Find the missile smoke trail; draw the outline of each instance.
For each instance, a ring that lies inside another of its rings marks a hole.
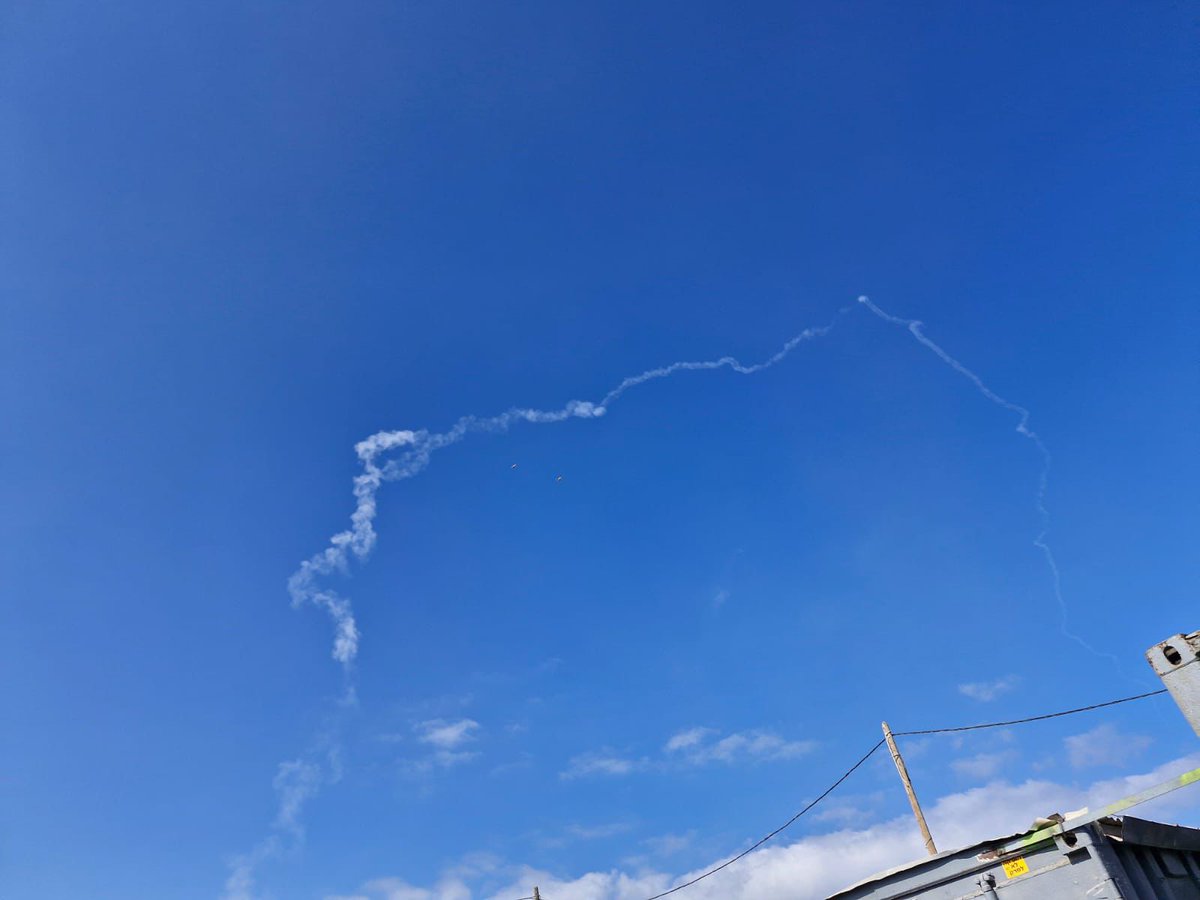
[[[334,625],[333,658],[341,664],[346,677],[346,691],[340,705],[344,708],[355,706],[352,668],[360,638],[350,601],[322,584],[334,572],[347,574],[352,561],[365,562],[378,540],[374,527],[379,489],[386,483],[415,477],[429,465],[434,453],[476,433],[500,433],[519,423],[546,424],[603,417],[613,403],[637,386],[682,372],[727,369],[739,374],[752,375],[777,365],[802,343],[829,334],[834,323],[823,327],[805,329],[785,342],[779,350],[762,362],[746,366],[730,355],[707,361],[681,361],[625,378],[597,402],[572,400],[559,409],[543,410],[516,407],[491,417],[463,416],[448,431],[408,430],[379,431],[354,445],[362,470],[353,480],[355,503],[348,528],[331,536],[328,546],[300,564],[287,583],[293,606],[311,604],[325,610]],[[336,722],[317,746],[296,760],[281,763],[274,785],[278,798],[278,812],[269,836],[250,853],[233,859],[225,900],[248,900],[253,897],[255,868],[302,842],[301,807],[324,786],[340,779]],[[979,377],[924,334],[921,321],[891,316],[862,295],[858,302],[887,323],[904,327],[918,342],[973,385],[983,397],[1018,417],[1016,431],[1036,447],[1042,462],[1035,502],[1041,528],[1033,543],[1041,552],[1052,575],[1054,595],[1059,606],[1061,633],[1095,655],[1116,658],[1098,651],[1068,629],[1068,616],[1057,562],[1046,540],[1050,517],[1045,503],[1051,455],[1040,437],[1029,428],[1030,411],[996,394]]]
[[[289,579],[288,588],[294,606],[309,604],[325,609],[335,626],[333,658],[348,668],[357,654],[359,635],[349,600],[320,585],[321,578],[336,572],[347,572],[351,557],[364,562],[378,539],[373,525],[377,512],[377,494],[383,483],[412,478],[425,469],[436,451],[457,443],[474,432],[504,432],[517,423],[546,424],[562,422],[572,418],[593,419],[603,417],[611,404],[633,387],[680,372],[728,368],[740,374],[751,375],[781,363],[799,344],[828,334],[834,325],[806,329],[788,340],[779,351],[761,363],[746,366],[730,355],[711,361],[679,362],[626,378],[598,402],[572,400],[560,409],[540,410],[516,407],[493,417],[464,416],[447,431],[435,434],[426,430],[380,431],[354,446],[363,470],[354,480],[355,507],[349,528],[334,535],[325,549],[306,560]],[[398,449],[399,455],[381,462],[381,456]]]
[[[1030,411],[1009,401],[992,391],[979,377],[924,334],[922,321],[905,319],[888,314],[876,305],[866,296],[860,296],[857,301],[886,322],[906,328],[918,342],[933,353],[945,364],[972,383],[981,395],[993,403],[1018,416],[1017,432],[1033,443],[1041,457],[1042,462],[1036,495],[1035,506],[1038,514],[1040,529],[1032,544],[1041,551],[1052,577],[1053,593],[1059,608],[1061,633],[1095,655],[1108,658],[1119,664],[1115,656],[1097,650],[1068,628],[1068,609],[1062,592],[1060,571],[1054,555],[1046,540],[1050,524],[1050,515],[1045,502],[1052,456],[1041,438],[1029,428]]]
[[[360,636],[349,600],[321,584],[323,578],[336,572],[347,574],[351,560],[366,561],[378,540],[374,527],[378,492],[384,483],[412,478],[425,469],[436,451],[457,443],[473,433],[499,433],[518,423],[551,424],[575,418],[592,419],[603,417],[611,404],[633,387],[681,372],[727,368],[742,375],[755,374],[780,363],[801,343],[829,334],[834,325],[802,330],[765,361],[747,366],[730,355],[715,360],[678,362],[624,379],[598,402],[571,400],[559,409],[543,410],[515,408],[491,417],[463,416],[446,432],[436,433],[425,430],[382,430],[357,443],[354,449],[363,469],[352,482],[355,506],[350,518],[350,527],[331,536],[328,546],[300,564],[287,583],[293,607],[310,604],[326,610],[334,626],[333,658],[341,664],[348,680],[341,706],[350,708],[356,703],[351,671]],[[303,805],[317,794],[323,784],[338,780],[336,767],[323,765],[321,751],[311,751],[299,759],[282,763],[274,784],[280,807],[269,835],[249,853],[235,858],[225,887],[224,900],[252,900],[256,868],[304,840],[299,818]],[[334,744],[324,752],[337,755],[336,738],[325,739]],[[382,459],[394,451],[397,456]]]

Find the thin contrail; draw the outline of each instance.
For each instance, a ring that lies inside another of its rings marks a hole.
[[[1050,525],[1050,515],[1045,503],[1052,457],[1044,442],[1029,426],[1030,411],[998,395],[987,386],[977,374],[970,370],[924,334],[921,321],[900,318],[883,311],[866,296],[860,296],[857,301],[887,323],[905,327],[919,343],[935,354],[941,361],[973,384],[986,399],[1018,416],[1017,432],[1032,442],[1041,456],[1042,464],[1039,476],[1035,505],[1038,514],[1040,531],[1032,542],[1042,553],[1052,576],[1053,592],[1059,608],[1061,633],[1095,655],[1111,659],[1119,665],[1119,660],[1113,655],[1097,650],[1081,637],[1068,629],[1068,609],[1062,592],[1060,571],[1054,555],[1046,539]]]

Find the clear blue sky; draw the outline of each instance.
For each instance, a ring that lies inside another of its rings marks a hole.
[[[478,898],[503,889],[523,863],[567,878],[639,866],[672,875],[703,865],[786,819],[876,740],[880,718],[911,729],[1042,712],[1157,687],[1140,653],[1172,632],[1197,628],[1198,393],[1196,32],[1186,4],[236,3],[16,3],[1,14],[0,407],[4,479],[0,505],[0,891],[7,897],[217,898],[238,861],[253,855],[256,890],[282,898],[350,895],[384,875],[426,887],[460,868]],[[350,521],[356,442],[382,429],[448,429],[459,416],[598,399],[625,377],[679,360],[764,360],[804,327],[836,326],[758,375],[688,371],[629,390],[604,416],[475,436],[437,453],[426,472],[379,490],[376,552],[321,583],[352,600],[362,641],[349,675],[330,657],[331,625],[318,608],[290,608],[286,579]],[[930,798],[1037,776],[1068,786],[1150,769],[1198,747],[1171,704],[1157,700],[992,739],[914,746],[913,775]],[[1049,571],[1035,546],[1040,457],[1016,421],[912,338],[854,302],[859,294],[908,319],[1030,416],[1054,459],[1045,498],[1071,626],[1099,655],[1063,637]],[[901,815],[905,803],[884,760],[849,788],[863,823]],[[1112,752],[1071,759],[1062,739],[1104,724]],[[788,841],[845,824],[805,820]],[[306,802],[276,819],[297,783]],[[358,706],[337,704],[352,682]]]

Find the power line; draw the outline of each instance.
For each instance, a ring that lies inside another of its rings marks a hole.
[[[864,755],[818,796],[784,823],[736,855],[690,880],[645,899],[657,900],[692,886],[744,858],[789,827],[821,802],[863,765],[883,746],[886,740],[881,739]],[[1012,720],[946,728],[892,732],[894,737],[926,735],[961,732],[1016,725],[1056,718],[1113,706],[1168,693],[1165,688],[1154,691],[1067,710]],[[534,900],[531,896],[519,900]]]
[[[783,831],[821,802],[878,751],[885,742],[882,738],[862,757],[828,788],[786,822],[735,856],[692,879],[663,892],[654,895],[646,900],[657,900],[689,887],[738,861]],[[895,732],[893,736],[911,736],[968,731],[1027,723],[1065,716],[1134,701],[1166,693],[1166,688],[1138,695],[1117,699],[1073,709],[1014,720],[948,728]]]
[[[1143,699],[1167,693],[1166,688],[1146,693],[1113,700],[1073,709],[1013,720],[945,728],[893,732],[894,736],[911,736],[961,732],[1008,726],[1050,719],[1094,710]]]
[[[743,858],[790,826],[829,795],[872,756],[885,742],[881,739],[849,769],[822,793],[786,822],[740,853],[687,882],[676,886],[668,890],[654,895],[646,900],[657,900],[693,885]]]

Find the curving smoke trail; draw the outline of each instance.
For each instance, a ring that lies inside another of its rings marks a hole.
[[[519,423],[543,424],[556,423],[575,418],[592,419],[604,416],[611,404],[633,387],[680,372],[728,368],[740,374],[754,374],[782,362],[800,343],[828,334],[834,325],[805,329],[785,343],[780,350],[763,362],[746,366],[730,355],[711,361],[679,362],[626,378],[598,402],[572,400],[560,409],[546,410],[514,408],[493,417],[464,416],[448,430],[439,434],[423,430],[380,431],[354,446],[363,470],[354,480],[355,505],[349,528],[334,535],[326,548],[303,562],[289,580],[288,587],[294,607],[309,603],[326,610],[336,629],[332,657],[348,668],[357,654],[359,635],[349,600],[321,585],[321,579],[335,572],[347,573],[351,559],[366,560],[378,539],[373,525],[377,512],[377,494],[382,484],[414,477],[426,468],[435,452],[478,432],[502,432]],[[382,461],[381,457],[398,450],[398,455]]]
[[[1042,553],[1052,576],[1053,592],[1059,608],[1061,633],[1095,655],[1110,659],[1119,666],[1119,660],[1113,655],[1099,651],[1068,628],[1068,609],[1062,592],[1060,571],[1054,555],[1046,540],[1050,523],[1050,514],[1044,502],[1052,460],[1051,454],[1039,436],[1029,428],[1030,411],[1009,401],[992,391],[979,377],[924,334],[921,321],[904,319],[887,313],[877,306],[866,296],[860,296],[857,301],[887,323],[905,327],[918,342],[932,352],[949,367],[972,383],[986,399],[1018,416],[1017,432],[1032,442],[1042,459],[1035,504],[1039,519],[1040,530],[1033,542]]]
[[[806,329],[788,340],[775,354],[760,363],[744,365],[731,355],[708,361],[678,362],[624,379],[599,402],[572,400],[559,409],[543,410],[515,408],[491,417],[463,416],[446,432],[437,433],[426,430],[395,430],[378,432],[357,443],[354,448],[363,469],[352,482],[355,501],[349,528],[332,535],[328,546],[300,564],[287,583],[293,606],[311,604],[325,610],[334,624],[333,658],[342,664],[347,679],[341,707],[353,707],[356,702],[351,666],[357,653],[360,635],[349,600],[321,583],[324,578],[335,573],[347,574],[352,560],[365,561],[378,541],[374,523],[377,513],[377,493],[384,483],[412,478],[425,469],[436,451],[457,443],[473,433],[502,432],[519,423],[542,424],[559,423],[573,418],[594,419],[605,415],[609,406],[634,386],[681,372],[728,368],[740,374],[751,375],[778,364],[803,342],[828,334],[834,325]],[[223,900],[254,900],[256,870],[264,863],[302,844],[301,809],[324,785],[340,778],[336,722],[322,744],[298,759],[281,764],[274,785],[278,798],[278,811],[268,836],[249,853],[233,858]]]
[[[349,600],[322,584],[325,578],[335,573],[347,574],[352,561],[365,562],[376,544],[377,494],[385,483],[412,478],[425,469],[436,451],[459,442],[471,434],[503,432],[518,423],[549,424],[576,418],[591,419],[603,417],[614,402],[637,386],[686,371],[703,371],[727,368],[743,376],[757,373],[781,363],[799,344],[829,334],[834,325],[805,329],[788,340],[777,352],[762,362],[746,366],[730,355],[708,361],[681,361],[625,378],[598,402],[574,400],[555,410],[514,408],[493,417],[462,416],[448,431],[398,430],[376,432],[354,446],[362,468],[352,483],[355,503],[348,528],[331,536],[328,546],[300,564],[287,583],[293,606],[311,604],[325,610],[334,624],[333,658],[342,664],[348,682],[340,706],[350,708],[356,703],[351,668],[358,649],[360,635]],[[249,853],[233,860],[224,896],[228,900],[251,900],[255,895],[254,872],[263,863],[302,843],[301,808],[325,786],[340,779],[336,722],[318,744],[301,758],[281,764],[274,785],[278,798],[278,812],[268,837]],[[914,338],[953,370],[971,382],[986,399],[1019,417],[1016,431],[1035,445],[1042,459],[1036,502],[1041,529],[1034,542],[1043,554],[1053,578],[1054,594],[1060,609],[1062,633],[1092,653],[1111,658],[1068,630],[1066,607],[1056,560],[1045,539],[1050,525],[1045,500],[1051,455],[1039,436],[1029,428],[1030,411],[997,395],[976,375],[922,333],[922,322],[889,315],[863,295],[858,302],[886,322],[906,328]]]

